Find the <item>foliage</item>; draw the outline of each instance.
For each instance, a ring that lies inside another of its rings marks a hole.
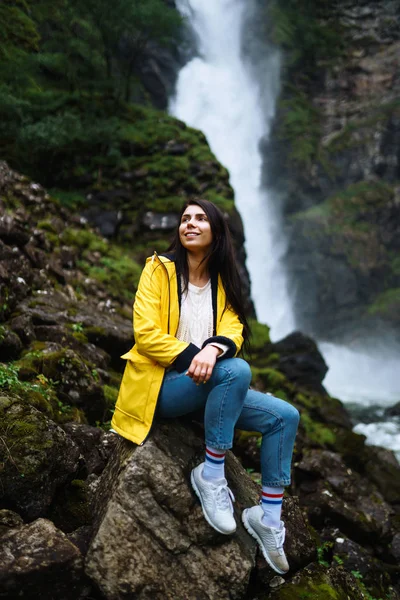
[[[178,38],[181,21],[179,14],[160,0],[117,0],[111,4],[105,0],[82,2],[75,0],[5,0],[0,6],[0,125],[0,154],[14,166],[38,179],[38,173],[53,173],[47,178],[39,177],[45,185],[60,183],[60,173],[66,177],[69,170],[80,167],[80,160],[95,157],[90,166],[95,169],[118,160],[119,130],[121,126],[119,115],[124,109],[120,99],[130,100],[133,94],[135,78],[150,44],[165,45]]]
[[[344,50],[344,43],[341,29],[337,21],[333,20],[327,3],[322,0],[275,0],[268,5],[266,12],[267,23],[270,23],[267,32],[271,40],[285,50],[286,60],[287,65],[293,73],[301,64],[301,72],[297,71],[300,77],[309,76],[314,73],[316,65],[322,61],[331,61],[341,55]]]
[[[281,124],[279,130],[279,139],[290,144],[289,158],[292,163],[298,166],[306,165],[309,166],[316,159],[318,154],[321,135],[321,127],[319,111],[313,106],[305,93],[291,86],[287,86],[291,93],[280,101],[279,106],[281,118]]]

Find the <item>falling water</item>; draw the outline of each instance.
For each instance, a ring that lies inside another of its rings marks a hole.
[[[230,180],[235,192],[235,203],[242,217],[246,241],[247,263],[252,285],[252,295],[259,321],[270,324],[272,338],[280,338],[293,330],[294,324],[291,307],[287,292],[285,272],[280,263],[285,250],[284,240],[280,233],[280,217],[268,192],[260,187],[262,162],[259,146],[260,140],[268,135],[279,87],[279,54],[275,51],[266,59],[262,101],[258,84],[242,56],[242,31],[244,20],[252,4],[251,0],[177,0],[177,8],[188,20],[196,38],[198,55],[185,65],[179,74],[175,98],[171,101],[170,112],[188,124],[204,132],[212,150],[218,159],[230,171]],[[270,91],[266,97],[265,90]]]
[[[279,88],[280,56],[272,48],[265,58],[261,91],[251,64],[242,56],[243,26],[246,18],[253,5],[253,0],[176,0],[177,8],[186,19],[195,37],[197,55],[185,65],[179,73],[175,97],[170,102],[170,112],[188,124],[203,131],[216,157],[230,171],[230,180],[235,192],[235,201],[243,220],[246,242],[247,264],[252,284],[252,295],[259,321],[270,324],[272,339],[278,339],[296,329],[282,260],[285,250],[285,241],[282,235],[281,219],[276,200],[268,190],[260,186],[262,159],[259,148],[260,140],[268,138]],[[326,344],[320,346],[330,368],[325,384],[330,392],[344,400],[366,406],[384,404],[389,405],[400,399],[400,388],[395,364],[338,345]],[[398,427],[393,421],[356,426],[374,442],[400,451]]]

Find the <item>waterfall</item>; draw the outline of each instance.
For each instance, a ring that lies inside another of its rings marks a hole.
[[[260,140],[268,138],[279,88],[280,57],[276,50],[270,49],[264,61],[262,91],[250,62],[243,57],[243,25],[255,0],[176,0],[176,7],[186,19],[195,37],[197,54],[180,71],[177,82],[176,94],[169,104],[171,114],[204,132],[217,159],[229,170],[231,183],[235,193],[235,202],[243,220],[246,243],[247,265],[251,277],[252,295],[258,319],[271,327],[271,339],[279,339],[296,328],[282,260],[286,248],[277,200],[269,190],[261,187],[262,159],[259,148]],[[331,394],[360,405],[388,405],[400,399],[400,393],[396,362],[388,364],[384,375],[382,357],[375,359],[359,349],[355,351],[332,344],[319,345],[329,365],[328,377],[324,383]],[[382,424],[370,423],[376,428],[369,431],[367,425],[359,425],[356,430],[365,433],[372,443],[379,443],[400,451],[398,425],[382,420]]]
[[[176,0],[177,8],[190,24],[196,38],[198,55],[185,65],[179,73],[175,97],[170,104],[170,112],[188,124],[204,132],[217,159],[229,170],[231,184],[235,192],[235,203],[242,217],[246,242],[247,264],[252,286],[252,295],[258,319],[271,327],[271,337],[278,340],[294,329],[294,322],[286,284],[285,272],[281,265],[281,260],[285,250],[285,239],[280,233],[281,229],[280,215],[268,190],[260,189],[262,160],[259,148],[260,140],[268,135],[271,121],[274,115],[276,97],[279,91],[279,54],[272,50],[265,63],[265,76],[262,99],[258,83],[242,56],[242,31],[244,20],[252,4],[252,0]]]

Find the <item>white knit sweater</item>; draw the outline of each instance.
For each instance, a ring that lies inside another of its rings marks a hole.
[[[211,285],[210,279],[202,288],[194,285],[189,282],[187,292],[182,293],[180,316],[178,329],[176,336],[179,340],[194,344],[201,348],[205,340],[213,336],[213,315]],[[211,343],[222,350],[221,356],[227,351],[228,346],[218,343]]]

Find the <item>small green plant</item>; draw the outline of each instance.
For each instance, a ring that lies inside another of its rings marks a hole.
[[[322,545],[317,548],[317,552],[318,562],[321,566],[323,566],[327,568],[330,566],[330,562],[328,562],[329,557],[332,550],[333,544],[332,542],[324,542]]]
[[[72,330],[75,332],[82,333],[83,331],[83,324],[79,322],[78,323],[74,323],[72,326]]]

